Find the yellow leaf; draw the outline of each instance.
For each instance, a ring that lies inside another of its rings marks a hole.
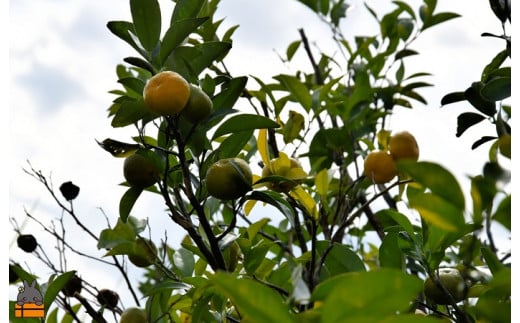
[[[315,180],[315,184],[317,192],[322,196],[326,196],[328,191],[329,185],[328,169],[323,169],[316,175]]]
[[[380,150],[387,150],[388,146],[388,143],[391,133],[390,131],[382,129],[377,134],[377,139]]]
[[[289,113],[289,118],[287,122],[283,126],[282,132],[283,134],[283,138],[285,143],[291,143],[295,139],[299,137],[299,133],[304,129],[304,123],[305,121],[303,115],[295,111],[291,110]]]
[[[316,203],[312,196],[299,185],[298,185],[290,192],[291,196],[301,203],[310,215],[316,220],[318,220],[318,213]]]
[[[255,200],[248,200],[244,205],[244,211],[246,216],[248,216],[253,208],[256,204],[257,201]]]
[[[269,165],[270,157],[269,158],[269,153],[267,139],[267,129],[260,129],[258,135],[257,144],[258,150],[263,161],[264,165]]]

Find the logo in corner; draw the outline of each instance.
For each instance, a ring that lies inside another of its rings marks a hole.
[[[33,280],[31,284],[24,280],[23,283],[23,288],[21,285],[18,290],[17,300],[15,306],[15,317],[20,318],[45,318],[43,299],[42,293],[39,290],[36,285],[36,280]]]

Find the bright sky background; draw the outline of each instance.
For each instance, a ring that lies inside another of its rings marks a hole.
[[[29,264],[32,270],[46,279],[50,273],[16,247],[16,237],[7,218],[12,217],[25,226],[23,230],[41,238],[40,243],[52,246],[55,241],[41,241],[50,237],[32,223],[24,223],[24,208],[46,223],[61,214],[42,185],[22,171],[31,164],[51,177],[56,191],[61,183],[70,180],[82,188],[74,207],[80,218],[90,223],[96,233],[107,226],[100,209],[106,213],[113,225],[117,219],[119,199],[125,189],[116,185],[123,181],[122,160],[113,158],[94,142],[108,137],[125,141],[134,133],[129,129],[112,129],[106,111],[114,97],[106,92],[118,88],[115,67],[124,57],[136,55],[134,50],[108,31],[105,24],[111,20],[130,20],[129,1],[100,1],[18,0],[10,2],[8,26],[9,42],[8,104],[4,111],[8,110],[9,165],[5,175],[9,178],[8,211],[4,218],[8,234],[10,258]],[[460,138],[455,137],[457,115],[470,109],[466,105],[456,104],[440,109],[440,100],[444,94],[464,89],[480,77],[481,70],[503,46],[499,40],[479,37],[482,32],[501,33],[500,26],[488,7],[488,1],[461,0],[457,1],[439,0],[438,11],[454,11],[464,16],[426,31],[413,46],[421,55],[407,61],[407,71],[427,71],[435,75],[424,80],[436,85],[420,91],[429,102],[428,107],[417,103],[413,110],[398,110],[389,127],[394,130],[406,129],[415,134],[421,148],[421,159],[438,162],[456,174],[467,190],[466,175],[478,174],[485,160],[489,144],[472,152],[470,143],[493,130],[483,124],[469,130]],[[297,29],[303,27],[311,43],[332,54],[336,49],[331,47],[329,30],[307,8],[293,0],[222,0],[217,16],[226,18],[224,26],[241,25],[235,34],[233,48],[226,59],[227,65],[233,75],[256,75],[268,83],[272,75],[294,72],[297,68],[280,63],[277,53],[285,53],[286,45],[299,38]],[[158,196],[147,196],[138,202],[132,214],[141,218],[149,217],[152,228],[160,228],[151,233],[158,239],[168,230],[169,243],[175,243],[180,237],[176,225],[169,222],[161,212],[163,204]],[[376,27],[360,1],[354,0],[342,30],[346,36],[370,34]],[[111,275],[89,261],[87,270],[83,269],[78,273],[88,280],[106,282],[106,288],[114,288],[121,281],[98,278]],[[79,244],[85,238],[85,249],[96,255],[101,255],[93,241],[80,233],[68,237]],[[307,60],[301,49],[295,60],[310,70]],[[391,1],[369,0],[369,6],[378,9]],[[169,20],[171,1],[161,0],[161,5]],[[71,254],[69,262],[73,270],[76,257]],[[409,1],[415,8],[423,1]],[[132,275],[141,272],[129,266]],[[257,86],[251,79],[248,86]]]

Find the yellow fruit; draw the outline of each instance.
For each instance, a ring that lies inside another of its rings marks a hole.
[[[280,153],[279,157],[271,160],[268,166],[266,164],[262,170],[262,177],[273,176],[273,175],[285,177],[292,181],[286,181],[270,182],[267,184],[268,188],[274,191],[281,192],[288,192],[296,186],[301,180],[307,176],[300,163],[296,159],[292,158],[288,158],[284,153]]]
[[[212,102],[209,96],[199,87],[190,84],[190,94],[189,99],[185,107],[182,111],[182,116],[186,118],[190,122],[193,124],[196,124],[206,119],[210,116],[213,106]]]
[[[419,156],[419,148],[417,143],[413,135],[406,131],[402,131],[404,132],[399,132],[391,136],[389,142],[389,150],[394,160],[409,159],[417,161]]]
[[[145,311],[142,309],[134,307],[133,307],[126,309],[121,315],[120,319],[120,323],[146,323],[148,322]]]
[[[181,112],[187,104],[190,94],[190,84],[178,73],[171,71],[163,71],[151,77],[144,87],[143,96],[146,107],[153,112],[165,116],[170,116]]]
[[[147,239],[139,237],[134,243],[132,253],[129,254],[128,257],[131,263],[138,267],[144,268],[149,266],[154,263],[157,256],[157,249],[154,243]]]
[[[457,269],[446,268],[439,270],[439,280],[442,285],[447,289],[452,296],[455,302],[459,302],[465,299],[467,290],[466,285],[464,279],[461,274]],[[445,305],[450,304],[449,297],[439,288],[438,288],[429,276],[424,283],[424,292],[426,297],[431,300],[440,305]]]
[[[397,171],[396,167],[395,162],[391,155],[384,151],[371,151],[367,156],[364,161],[364,174],[372,181],[377,184],[381,184],[386,183],[393,179],[397,175]]]
[[[510,159],[511,159],[511,136],[510,134],[506,134],[501,136],[500,137],[498,140],[498,147],[501,154],[506,157]]]
[[[125,159],[123,169],[124,176],[129,185],[136,187],[145,188],[150,186],[154,184],[158,181],[159,177],[159,172],[157,168],[153,162],[143,156],[139,154],[133,154]]]
[[[239,158],[228,158],[217,161],[209,167],[205,177],[207,190],[210,195],[221,200],[229,200],[236,199],[242,196],[251,189],[252,183],[252,172],[247,162]]]

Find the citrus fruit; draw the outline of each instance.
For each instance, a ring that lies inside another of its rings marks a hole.
[[[498,147],[501,154],[506,157],[510,159],[511,159],[511,136],[510,134],[507,134],[500,136],[498,140]]]
[[[417,161],[419,156],[419,148],[417,143],[413,135],[407,131],[403,131],[395,134],[390,137],[389,142],[389,151],[392,156],[394,160],[409,159]]]
[[[145,311],[142,309],[135,307],[131,307],[127,309],[121,314],[120,321],[120,323],[144,323],[148,322]]]
[[[466,287],[464,279],[459,270],[451,268],[444,268],[439,270],[439,280],[442,285],[447,289],[452,296],[455,301],[459,302],[466,298]],[[426,297],[431,300],[440,305],[445,305],[450,304],[449,298],[440,288],[436,286],[433,280],[429,276],[424,283],[424,292]]]
[[[207,190],[210,195],[221,200],[231,200],[240,197],[250,190],[252,185],[252,173],[248,164],[245,160],[238,158],[229,158],[225,159],[222,159],[216,162],[209,167],[205,177]]]
[[[172,71],[162,71],[151,77],[146,84],[143,91],[143,95],[145,106],[151,111],[163,116],[168,116],[176,114],[182,111],[188,101],[190,94],[190,84],[179,74]]]
[[[189,99],[181,114],[190,122],[193,124],[196,124],[208,118],[211,113],[213,106],[213,104],[210,98],[200,87],[196,86],[190,84],[190,94]]]
[[[139,154],[133,154],[125,159],[124,164],[123,170],[124,176],[129,185],[137,187],[144,188],[148,187],[156,183],[159,178],[159,172],[157,168],[154,163],[145,157]]]
[[[377,184],[381,184],[386,183],[393,179],[397,175],[397,171],[396,167],[395,162],[391,155],[384,151],[371,151],[367,156],[364,161],[364,174],[372,181]]]
[[[157,249],[155,245],[151,240],[139,237],[134,243],[132,252],[128,256],[131,263],[138,267],[144,268],[149,266],[154,263],[157,256]]]
[[[17,243],[18,247],[24,251],[29,253],[34,251],[35,250],[37,246],[37,242],[34,236],[30,234],[21,234],[23,235],[19,235],[17,239]]]
[[[274,181],[267,184],[268,188],[274,191],[281,192],[288,192],[296,186],[301,180],[307,176],[301,165],[297,160],[293,158],[289,158],[286,154],[280,153],[278,158],[272,159],[269,164],[264,166],[262,170],[262,177],[273,176],[273,175],[285,177],[291,181]]]

